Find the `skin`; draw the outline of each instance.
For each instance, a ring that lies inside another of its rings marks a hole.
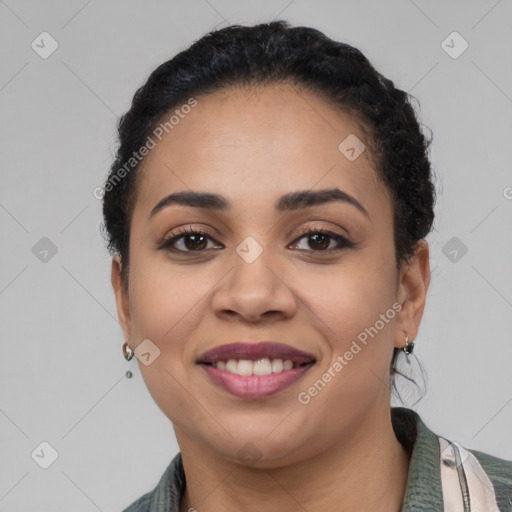
[[[120,324],[132,350],[147,337],[161,350],[151,365],[138,364],[154,401],[172,422],[183,459],[188,484],[179,510],[218,511],[320,511],[400,511],[407,479],[409,458],[393,433],[390,415],[389,367],[393,349],[415,339],[423,313],[430,277],[428,244],[422,239],[411,262],[396,271],[393,240],[392,203],[385,186],[377,179],[367,151],[351,162],[337,148],[350,133],[364,141],[364,132],[353,119],[313,93],[283,84],[227,90],[197,97],[198,105],[149,153],[144,162],[131,223],[129,291],[122,287],[119,257],[113,257],[111,274]],[[254,400],[237,398],[214,384],[195,360],[208,349],[236,341],[276,340],[315,355],[316,363],[300,380],[269,398]],[[376,322],[397,301],[401,309],[307,405],[298,402],[298,393],[309,389],[350,346],[359,334]],[[278,213],[273,208],[280,195],[300,190],[317,190],[338,188],[355,197],[368,212],[369,218],[349,203],[331,202],[292,212]],[[190,190],[222,194],[233,204],[229,211],[211,211],[180,205],[168,206],[150,219],[150,210],[169,193]],[[183,255],[156,248],[158,241],[173,234],[178,226],[189,225],[207,232],[209,238],[198,251],[186,236],[174,244]],[[321,248],[339,246],[334,238],[316,241],[309,235],[295,236],[302,227],[325,228],[357,244],[325,255]],[[252,236],[264,251],[253,263],[247,263],[235,250],[247,236]],[[246,463],[236,455],[249,442],[258,455]]]

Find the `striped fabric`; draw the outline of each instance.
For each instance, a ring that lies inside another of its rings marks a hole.
[[[429,430],[414,410],[394,406],[391,410],[392,423],[396,436],[410,455],[409,473],[401,512],[512,512],[512,461],[508,461],[474,450],[467,450],[458,443],[451,442]],[[170,463],[155,488],[130,505],[122,512],[179,512],[180,499],[185,486],[185,477],[180,452]]]

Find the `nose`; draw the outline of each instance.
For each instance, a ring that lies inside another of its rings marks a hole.
[[[234,267],[221,282],[212,299],[212,305],[216,315],[225,319],[241,319],[247,322],[260,322],[266,318],[279,319],[289,319],[295,314],[297,307],[297,298],[291,287],[292,283],[289,275],[285,275],[276,265],[272,266],[270,261],[261,254],[256,260],[249,263],[236,254],[234,260]]]

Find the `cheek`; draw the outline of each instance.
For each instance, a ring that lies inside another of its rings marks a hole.
[[[184,336],[196,327],[200,320],[201,299],[206,295],[214,281],[199,277],[199,272],[194,279],[190,270],[182,272],[173,270],[156,258],[146,258],[143,264],[139,265],[131,283],[130,302],[133,328],[137,337],[149,338],[155,341],[162,351],[176,351],[180,347],[179,342],[184,340]]]
[[[390,268],[385,269],[378,265],[373,265],[368,261],[361,260],[361,265],[341,265],[334,267],[326,267],[315,272],[303,273],[299,272],[294,280],[296,289],[300,295],[301,301],[305,303],[311,314],[311,321],[317,321],[324,331],[334,349],[343,349],[348,341],[376,323],[386,311],[391,310],[388,316],[394,313],[392,306],[395,299],[394,290],[393,274]],[[379,330],[384,330],[379,321]]]
[[[209,418],[205,418],[205,410],[201,403],[201,396],[192,388],[187,380],[188,376],[182,364],[171,359],[162,354],[151,366],[144,366],[139,360],[139,365],[146,387],[154,401],[166,417],[176,426],[180,426],[186,429],[189,433],[196,432],[201,429],[201,425],[208,423]],[[210,429],[215,430],[216,422],[211,422]],[[217,432],[217,435],[222,435],[222,432]]]
[[[325,281],[324,292],[312,295],[314,302],[308,305],[323,322],[315,321],[327,341],[324,345],[331,350],[314,376],[304,380],[298,399],[306,414],[301,422],[304,431],[316,429],[317,412],[329,411],[329,418],[324,422],[323,431],[324,439],[339,434],[340,425],[356,425],[361,422],[374,403],[389,393],[389,366],[392,355],[396,317],[396,311],[392,306],[394,302],[393,290],[387,277],[369,272],[359,274],[355,271],[345,274],[333,275]]]
[[[145,268],[139,266],[134,278],[130,298],[132,321],[132,334],[135,345],[148,338],[161,350],[159,355],[148,367],[138,360],[139,367],[147,388],[156,404],[171,421],[180,424],[185,416],[191,423],[204,421],[201,411],[190,391],[189,370],[192,355],[187,343],[204,317],[201,313],[201,300],[211,285],[206,279],[196,279],[192,282],[189,273],[185,275],[165,269],[161,264],[151,268],[147,261]]]
[[[361,265],[349,265],[330,268],[328,273],[316,272],[314,276],[309,275],[296,282],[297,289],[301,291],[301,297],[307,306],[308,313],[327,342],[323,344],[328,350],[314,379],[306,380],[303,391],[307,391],[310,386],[315,386],[312,392],[318,405],[330,407],[340,403],[353,407],[355,402],[371,398],[383,390],[389,374],[389,366],[392,355],[396,317],[396,310],[392,307],[395,301],[392,265],[383,268],[381,263],[361,260]],[[318,373],[322,382],[318,382]]]

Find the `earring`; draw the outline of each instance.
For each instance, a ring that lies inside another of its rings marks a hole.
[[[134,352],[129,346],[127,342],[125,342],[122,348],[123,349],[123,353],[126,360],[129,361],[133,358],[134,354]]]
[[[404,351],[406,355],[408,355],[412,354],[414,347],[414,342],[409,343],[408,338],[409,337],[405,336],[405,345],[402,350]]]

